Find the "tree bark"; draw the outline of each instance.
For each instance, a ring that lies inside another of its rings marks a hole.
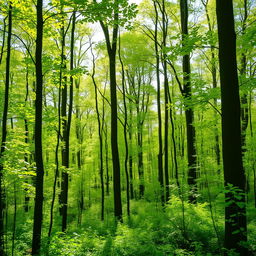
[[[128,115],[126,99],[125,82],[125,76],[124,65],[121,56],[121,44],[120,35],[119,37],[119,48],[118,52],[119,60],[121,65],[122,83],[122,93],[124,108],[124,119],[123,130],[124,134],[125,150],[125,160],[124,164],[125,168],[126,184],[126,188],[127,206],[127,215],[130,216],[130,186],[128,166],[129,155],[129,151],[127,135],[128,125]]]
[[[113,30],[112,44],[109,34],[109,31],[107,26],[101,21],[100,22],[103,31],[105,36],[106,43],[108,54],[109,59],[110,81],[110,88],[111,110],[111,146],[112,154],[113,176],[114,198],[114,214],[117,219],[118,220],[122,221],[122,207],[121,196],[120,173],[120,164],[118,146],[118,133],[117,104],[116,85],[117,87],[116,78],[116,55],[118,35],[118,10],[115,10],[114,16],[115,24]]]
[[[192,95],[190,76],[191,71],[190,66],[190,58],[189,54],[185,54],[182,59],[183,79],[183,91],[182,93],[186,103],[185,104],[186,129],[187,133],[187,147],[188,169],[188,184],[190,188],[189,201],[191,203],[196,203],[196,198],[197,186],[196,182],[197,174],[197,155],[195,141],[195,128],[193,124],[194,122],[194,113],[193,109],[190,104]],[[187,0],[180,0],[181,21],[182,35],[182,45],[185,46],[185,41],[188,36],[188,5]]]
[[[1,160],[0,165],[0,255],[5,255],[4,244],[4,214],[5,198],[3,186],[3,171],[4,167],[2,162],[3,160],[7,135],[7,117],[8,113],[9,97],[10,75],[10,66],[11,48],[12,26],[12,6],[10,3],[9,7],[8,16],[8,28],[7,45],[6,66],[5,88],[4,101],[4,106],[2,122],[2,139],[1,143],[0,160]]]
[[[35,197],[34,218],[33,232],[32,247],[32,255],[38,255],[40,250],[41,236],[41,232],[43,217],[43,193],[44,171],[42,145],[42,102],[43,84],[42,61],[43,35],[43,0],[37,0],[36,10],[37,16],[37,24],[36,47],[35,59],[36,65],[36,89],[35,112],[35,130],[34,134],[35,136],[35,151],[36,173],[36,193]]]
[[[239,87],[238,80],[236,54],[236,38],[234,26],[234,22],[233,5],[232,0],[222,1],[224,0],[217,0],[216,7],[218,27],[219,47],[219,58],[222,107],[222,143],[224,174],[224,179],[225,185],[228,191],[225,194],[226,207],[225,205],[225,238],[224,245],[227,250],[234,249],[241,255],[248,255],[248,250],[240,244],[247,241],[246,203],[244,194],[245,192],[245,175],[242,161],[241,138],[240,111]],[[229,189],[231,185],[233,188],[233,192]],[[234,192],[235,188],[238,192]]]
[[[99,167],[100,178],[101,186],[101,219],[103,222],[104,218],[104,208],[105,200],[104,183],[104,179],[103,152],[103,130],[104,116],[104,112],[102,118],[103,119],[101,122],[100,110],[99,112],[98,95],[98,90],[97,85],[95,79],[95,59],[92,48],[91,49],[91,50],[93,58],[93,68],[92,75],[91,75],[94,87],[95,99],[95,104],[97,117],[98,125],[99,147],[100,145],[99,154],[100,152]]]
[[[158,25],[159,19],[156,0],[154,0],[154,7],[156,16],[155,19],[154,41],[155,52],[156,56],[156,67],[157,87],[157,104],[158,124],[158,145],[159,149],[158,154],[158,179],[160,186],[160,196],[162,205],[164,205],[165,201],[164,196],[164,186],[163,165],[163,157],[162,128],[161,107],[161,103],[160,82],[160,61],[158,45]]]

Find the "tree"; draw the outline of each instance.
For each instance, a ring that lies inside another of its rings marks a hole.
[[[243,243],[247,241],[246,205],[245,202],[245,175],[242,162],[241,139],[240,110],[239,90],[237,69],[236,52],[236,40],[234,24],[233,4],[231,0],[227,1],[217,0],[216,5],[217,20],[218,24],[219,50],[220,80],[221,84],[222,115],[222,146],[223,154],[224,176],[224,181],[226,189],[225,198],[226,203],[225,210],[225,239],[224,243],[226,250],[234,249],[241,255],[246,255],[249,253]]]
[[[154,27],[155,25],[154,32],[154,36],[153,34],[154,40],[155,53],[156,63],[156,69],[157,89],[157,103],[158,123],[158,150],[159,148],[158,155],[158,179],[160,186],[160,194],[162,205],[163,205],[165,201],[164,196],[164,183],[163,162],[163,151],[162,132],[162,128],[161,107],[161,102],[160,81],[160,58],[159,54],[158,35],[158,29],[159,15],[157,7],[157,1],[154,0],[153,3],[154,4],[155,16]]]
[[[114,209],[115,215],[118,220],[122,220],[122,204],[121,199],[120,176],[120,166],[118,146],[118,133],[117,106],[116,85],[117,87],[116,80],[116,57],[118,34],[118,26],[119,28],[118,21],[119,17],[118,8],[118,1],[115,0],[114,3],[114,15],[113,13],[114,22],[112,34],[112,43],[110,38],[108,26],[102,21],[100,21],[100,24],[104,33],[107,49],[109,60],[110,87],[111,109],[111,145],[112,153],[113,175],[114,197]]]
[[[104,34],[109,61],[110,94],[111,112],[111,146],[112,154],[113,176],[114,198],[114,215],[118,220],[122,220],[122,206],[121,197],[120,174],[120,165],[118,145],[118,123],[117,100],[117,96],[116,89],[117,85],[116,76],[116,57],[118,36],[119,24],[124,25],[128,22],[129,25],[129,18],[132,19],[136,14],[135,10],[136,4],[128,5],[126,0],[117,1],[119,0],[115,0],[108,3],[104,1],[97,3],[95,0],[93,3],[87,10],[87,14],[91,16],[93,15],[92,19],[100,22],[101,27]],[[109,27],[112,27],[112,37],[111,39]]]
[[[32,242],[32,255],[37,255],[40,250],[41,237],[41,233],[43,217],[43,193],[44,171],[43,159],[42,144],[42,114],[43,92],[43,83],[42,60],[43,36],[43,0],[37,0],[36,9],[37,25],[36,40],[35,65],[36,63],[36,89],[35,112],[35,132],[34,130],[35,138],[35,151],[36,173],[36,190],[34,212],[33,239]]]
[[[196,180],[197,176],[197,155],[195,142],[196,136],[195,138],[194,116],[194,112],[191,103],[192,92],[191,85],[191,79],[190,72],[191,74],[190,59],[190,53],[185,53],[182,58],[183,80],[183,86],[182,93],[185,100],[185,113],[186,119],[187,141],[187,146],[188,168],[188,184],[190,187],[189,201],[192,203],[196,203],[196,195],[195,195],[197,188]],[[186,42],[188,39],[188,4],[187,0],[180,0],[180,12],[182,36],[182,43],[183,47],[186,47]]]
[[[4,202],[3,177],[3,170],[4,168],[3,163],[3,159],[6,146],[7,132],[7,117],[8,111],[9,97],[10,75],[10,66],[11,48],[12,26],[12,5],[10,2],[9,6],[8,17],[8,26],[7,47],[6,66],[5,81],[5,85],[4,106],[2,122],[2,138],[1,142],[0,161],[0,255],[5,255],[4,246],[4,212],[3,214],[4,206],[5,202]]]

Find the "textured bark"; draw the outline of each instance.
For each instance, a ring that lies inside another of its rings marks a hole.
[[[236,38],[234,26],[234,20],[232,0],[223,1],[221,0],[217,0],[216,8],[218,25],[220,74],[221,88],[222,112],[222,146],[223,154],[224,176],[225,186],[230,185],[240,190],[239,192],[245,193],[245,175],[242,162],[241,137],[240,114],[240,107],[239,90],[237,70],[236,53]],[[241,255],[247,255],[248,253],[247,249],[242,246],[240,242],[247,242],[246,206],[244,194],[239,194],[240,197],[235,197],[236,194],[229,191],[225,193],[225,199],[227,203],[225,209],[225,238],[224,245],[226,249],[234,249]]]

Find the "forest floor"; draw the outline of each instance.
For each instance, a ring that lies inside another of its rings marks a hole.
[[[113,256],[139,256],[193,255],[202,256],[219,255],[223,255],[224,220],[223,208],[216,208],[211,212],[210,208],[208,203],[199,203],[195,205],[181,202],[178,198],[173,197],[172,202],[163,209],[161,204],[143,201],[131,201],[131,217],[123,217],[123,223],[116,224],[113,218],[113,210],[111,204],[111,199],[108,199],[105,210],[105,217],[104,221],[100,221],[100,205],[95,203],[89,208],[85,210],[79,224],[76,215],[72,213],[72,208],[69,214],[69,228],[66,234],[59,232],[56,229],[60,223],[55,223],[55,229],[49,243],[48,237],[43,236],[42,245],[42,251],[41,255],[56,256],[88,256],[92,255]],[[31,220],[27,220],[17,229],[15,245],[16,256],[25,255],[24,252],[28,252],[31,245]],[[256,209],[252,207],[248,207],[248,245],[251,251],[256,251],[256,222],[255,217]],[[44,223],[43,233],[47,235],[48,223]],[[238,254],[229,251],[228,255],[233,256]]]

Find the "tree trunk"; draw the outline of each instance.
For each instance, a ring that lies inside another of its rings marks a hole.
[[[158,12],[155,0],[154,2],[154,7],[156,16],[155,21],[154,39],[154,43],[156,58],[156,66],[157,86],[157,104],[158,124],[158,145],[159,149],[158,154],[158,179],[160,186],[160,196],[162,205],[164,205],[165,201],[164,196],[164,186],[163,165],[163,157],[162,128],[161,107],[161,103],[160,82],[160,60],[158,50],[159,52],[158,45],[158,21],[159,17],[158,16]]]
[[[36,48],[35,58],[36,66],[36,89],[35,112],[35,133],[34,131],[35,139],[35,150],[36,174],[36,193],[35,197],[34,218],[33,232],[32,249],[32,255],[38,255],[40,250],[41,236],[41,232],[43,217],[43,192],[44,170],[43,162],[42,145],[42,100],[43,84],[42,61],[43,34],[43,0],[37,0],[36,10],[37,14],[37,25]]]
[[[117,107],[116,86],[116,72],[115,68],[116,64],[115,59],[115,51],[112,50],[109,55],[110,74],[111,98],[111,140],[112,156],[113,172],[114,194],[114,206],[115,215],[118,219],[122,219],[122,209],[121,198],[120,177],[120,165],[119,158],[118,145],[117,141],[118,141],[117,119]]]
[[[125,76],[124,65],[121,56],[121,47],[120,36],[119,38],[119,48],[118,52],[119,60],[121,64],[122,72],[122,92],[124,108],[124,119],[123,130],[124,134],[125,150],[125,162],[124,164],[125,168],[126,184],[126,188],[127,206],[127,215],[130,216],[130,185],[128,168],[129,152],[128,141],[127,137],[128,123],[128,115],[126,99],[125,82]]]
[[[26,106],[28,101],[29,87],[28,77],[29,75],[28,66],[26,66],[26,91],[25,102],[25,106]],[[26,117],[26,115],[24,119],[25,137],[25,144],[28,145],[29,139],[28,121]],[[23,211],[28,212],[29,208],[29,202],[30,198],[28,194],[28,190],[29,189],[25,188],[24,209],[25,210]],[[29,161],[28,155],[26,152],[24,155],[24,160],[26,163],[26,165]],[[28,185],[29,181],[28,178],[26,178],[25,183],[27,183]]]
[[[168,92],[169,88],[167,68],[167,62],[166,47],[166,43],[168,28],[168,21],[166,12],[165,7],[165,0],[162,0],[162,6],[161,10],[162,16],[162,38],[163,36],[162,43],[162,61],[164,80],[164,98],[165,102],[164,131],[164,162],[165,184],[165,199],[167,203],[168,201],[170,196],[169,181],[169,130],[169,101]]]
[[[104,129],[105,139],[105,158],[106,174],[106,194],[109,195],[109,182],[110,184],[109,179],[110,181],[109,174],[109,168],[108,157],[109,159],[108,154],[108,134],[107,123],[105,120],[104,124],[105,130]]]
[[[139,107],[139,99],[140,95],[137,95],[138,97],[136,104],[137,105],[136,110],[137,108],[137,134],[138,152],[138,165],[139,183],[139,198],[143,198],[144,194],[145,187],[144,186],[144,173],[143,154],[143,138],[142,129],[143,129],[142,125],[142,121],[140,117],[140,112],[141,114]]]
[[[112,44],[111,42],[108,29],[101,20],[100,23],[105,36],[109,60],[110,80],[110,88],[111,110],[111,146],[112,154],[113,176],[114,198],[114,214],[117,219],[118,220],[122,221],[122,206],[121,197],[120,174],[120,166],[118,146],[118,125],[117,104],[116,85],[117,87],[116,80],[116,55],[118,35],[118,13],[116,9],[114,16],[115,24],[113,29],[113,33]]]
[[[183,79],[183,91],[182,93],[186,103],[185,104],[186,129],[187,133],[187,147],[188,169],[188,184],[190,188],[189,201],[192,203],[196,203],[196,196],[197,186],[196,182],[197,174],[197,155],[195,141],[195,127],[193,126],[194,120],[194,112],[190,104],[192,94],[191,89],[190,72],[191,74],[190,65],[190,58],[189,54],[185,54],[182,59]],[[185,40],[188,36],[188,5],[187,0],[180,0],[181,21],[182,35],[182,45],[185,46]]]
[[[68,94],[67,89],[67,78],[65,75],[63,78],[63,85],[62,82],[62,70],[61,70],[60,75],[60,82],[63,87],[62,90],[62,103],[61,107],[62,127],[62,137],[64,144],[62,150],[62,165],[65,169],[62,171],[61,192],[61,196],[60,194],[61,202],[62,228],[62,231],[65,232],[67,228],[67,218],[68,196],[69,176],[68,172],[69,164],[69,147],[70,133],[72,113],[73,103],[73,76],[70,76],[70,84],[68,112],[67,111]],[[74,56],[74,36],[76,16],[76,12],[73,12],[72,18],[71,41],[70,69],[71,72],[73,70]],[[64,23],[61,32],[62,30],[62,51],[61,55],[62,61],[62,65],[61,69],[62,69],[65,70],[66,66],[65,60],[66,62],[65,49],[65,41],[66,35],[68,28],[64,31]]]
[[[245,175],[242,162],[241,137],[240,114],[240,107],[239,90],[237,70],[236,53],[236,39],[234,25],[233,5],[232,0],[225,1],[217,0],[216,7],[218,27],[219,47],[219,57],[220,73],[221,89],[222,111],[222,146],[223,154],[224,176],[225,185],[228,191],[225,194],[226,207],[225,208],[225,239],[224,243],[226,250],[234,249],[241,255],[247,255],[248,253],[247,249],[241,245],[241,242],[247,242],[247,236],[246,207],[244,192],[245,194]]]
[[[7,135],[7,117],[8,113],[9,97],[10,75],[10,65],[11,47],[12,25],[12,6],[10,3],[9,7],[8,16],[8,27],[7,46],[6,67],[5,88],[4,102],[4,106],[2,122],[2,142],[1,140],[0,163],[0,255],[5,255],[4,244],[4,214],[5,198],[3,186],[3,169],[4,167],[2,162],[3,160]]]
[[[17,196],[16,185],[16,181],[14,181],[14,210],[13,223],[12,238],[12,256],[14,256],[15,244],[16,232],[16,228],[17,212]]]
[[[104,189],[104,176],[103,157],[103,134],[102,136],[103,130],[103,124],[102,124],[104,121],[104,112],[102,118],[103,119],[101,122],[101,119],[98,102],[98,90],[96,82],[94,77],[95,75],[95,59],[92,48],[91,49],[91,50],[93,58],[93,64],[92,79],[94,87],[95,99],[95,104],[97,117],[98,125],[98,131],[100,151],[99,168],[100,177],[101,187],[101,219],[103,222],[104,218],[104,206],[105,202]]]

